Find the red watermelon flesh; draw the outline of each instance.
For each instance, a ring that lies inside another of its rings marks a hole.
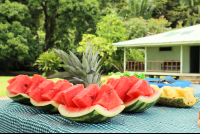
[[[140,80],[135,76],[130,76],[129,79],[131,82],[130,88],[131,86],[131,88]]]
[[[18,76],[15,77],[10,79],[6,82],[8,82],[10,84],[16,80]]]
[[[110,83],[114,89],[117,87],[121,80],[120,79],[116,79],[111,83]]]
[[[29,75],[18,75],[14,81],[8,86],[6,87],[9,92],[13,94],[24,93],[25,93],[25,92],[27,88],[30,84],[31,82],[31,78],[27,76]]]
[[[131,96],[126,95],[124,102],[125,103],[130,102],[137,98],[138,97],[134,98],[130,97]]]
[[[54,84],[56,85],[62,82],[63,82],[63,80],[59,80]]]
[[[59,80],[59,83],[58,81],[56,82],[54,87],[53,88],[42,95],[43,98],[48,101],[52,100],[53,98],[56,94],[64,89],[66,89],[66,87],[70,87],[69,83],[65,81]]]
[[[54,87],[55,83],[51,80],[46,80],[42,82],[38,87],[41,89],[41,93],[43,94],[50,90]]]
[[[31,98],[38,102],[45,101],[42,96],[41,91],[40,89],[36,89],[36,90],[31,91],[29,95]]]
[[[128,92],[125,100],[125,102],[129,99],[130,96],[133,100],[134,99],[140,96],[145,96],[145,93],[142,91],[133,87],[133,90],[131,87],[130,91],[131,89],[131,95],[129,95]],[[127,97],[128,95],[129,97]]]
[[[29,96],[33,99],[39,102],[40,101],[45,101],[45,100],[42,96],[42,95],[53,88],[55,83],[53,81],[49,80],[44,80],[43,82],[38,85],[38,87],[37,87],[29,93]]]
[[[62,91],[57,92],[53,98],[52,100],[56,101],[57,103],[65,105],[65,102],[64,102],[62,93],[66,91],[64,90],[68,90],[66,89],[72,87],[72,84],[70,87],[69,85],[64,87],[60,90]]]
[[[133,101],[139,97],[140,96],[145,96],[143,95],[140,94],[140,95],[134,98],[127,95],[125,101],[124,102],[125,104],[129,102]],[[151,98],[153,95],[158,93],[159,91],[160,90],[156,90],[152,89],[155,90],[152,92],[154,93],[148,96],[149,97]],[[145,97],[147,97],[146,95]]]
[[[149,87],[152,89],[153,93],[153,95],[156,91],[153,87]]]
[[[68,80],[64,79],[63,81],[67,83],[69,84],[67,85],[72,85]]]
[[[128,91],[127,95],[133,98],[135,98],[141,95],[145,96],[149,96],[149,95],[153,94],[153,91],[150,86],[146,80],[141,79]]]
[[[131,83],[130,82],[129,78],[126,76],[122,76],[118,85],[116,88],[114,88],[116,92],[122,101],[126,100],[125,99],[125,97],[130,88]]]
[[[79,93],[72,99],[75,104],[76,104],[78,108],[82,108],[90,106],[92,106],[93,102],[94,101],[99,90],[99,88],[97,84],[91,84],[88,86]]]
[[[45,80],[46,80],[43,76],[36,74],[34,74],[30,85],[28,87],[25,93],[29,95],[29,93],[33,90],[41,83]]]
[[[97,92],[97,96],[93,103],[93,105],[99,104],[100,105],[108,109],[109,110],[114,108],[123,104],[122,100],[119,97],[116,92],[111,85],[112,84],[104,84],[106,85],[102,85],[98,93]]]
[[[66,89],[67,90],[64,90],[63,94],[62,92],[64,103],[65,101],[65,105],[69,107],[77,107],[75,103],[74,103],[72,99],[79,93],[84,89],[84,85],[82,84],[76,84],[76,85]]]
[[[135,76],[130,76],[129,78],[131,81],[137,79],[139,79]]]
[[[106,84],[110,83],[111,84],[114,80],[114,78],[109,78],[109,79]]]

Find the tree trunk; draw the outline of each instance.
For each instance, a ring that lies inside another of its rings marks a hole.
[[[57,5],[49,7],[47,7],[47,3],[49,2],[45,2],[45,4],[41,4],[43,8],[45,16],[45,28],[46,32],[45,43],[44,51],[47,51],[48,49],[53,47],[54,45],[55,39],[53,39],[53,37],[55,30],[56,23],[57,9]],[[49,15],[48,13],[47,15],[47,8],[52,8],[54,11],[54,13]]]

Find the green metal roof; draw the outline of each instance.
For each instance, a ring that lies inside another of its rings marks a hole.
[[[113,46],[120,47],[147,47],[162,46],[168,46],[185,45],[200,45],[200,24],[196,25],[195,25],[179,29],[170,31],[163,33],[158,34],[145,37],[135,39],[121,42],[113,43]]]

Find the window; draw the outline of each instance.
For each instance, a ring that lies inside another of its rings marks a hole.
[[[161,47],[160,46],[159,51],[172,51],[172,47]]]

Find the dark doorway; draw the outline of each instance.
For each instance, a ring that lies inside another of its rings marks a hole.
[[[190,73],[199,73],[199,46],[191,46],[190,49]]]

